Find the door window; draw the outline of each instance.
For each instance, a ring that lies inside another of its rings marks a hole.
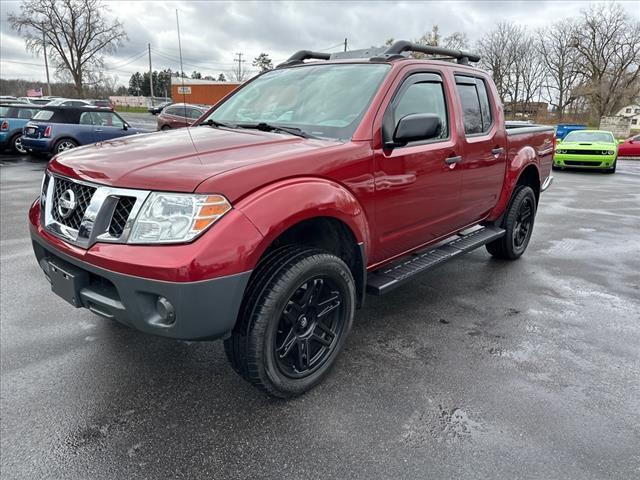
[[[399,120],[404,117],[411,114],[437,114],[441,121],[441,132],[432,140],[439,140],[448,138],[449,134],[448,120],[445,96],[440,77],[435,74],[414,74],[405,83],[401,89],[396,99],[394,99],[391,114],[385,122],[387,132],[385,136],[391,136]]]
[[[203,112],[195,108],[192,108],[190,114],[190,118],[192,119],[196,119],[200,118],[201,115],[202,117]]]
[[[111,112],[92,112],[97,121],[97,125],[105,126],[109,127],[124,128],[124,123],[118,116]]]

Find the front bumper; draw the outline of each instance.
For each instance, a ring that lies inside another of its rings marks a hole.
[[[51,275],[63,274],[74,278],[68,293],[76,307],[84,307],[99,315],[112,319],[147,333],[186,340],[208,340],[226,337],[233,330],[251,271],[207,280],[192,282],[171,282],[128,275],[97,267],[81,261],[56,249],[36,233],[32,232],[32,243],[37,260],[46,276],[51,282]]]
[[[40,152],[44,153],[50,151],[52,147],[52,140],[47,138],[45,139],[36,139],[24,136],[22,138],[22,143],[23,147],[29,150],[36,152]]]
[[[616,155],[587,155],[565,154],[555,154],[553,161],[554,166],[559,167],[582,168],[595,168],[599,169],[604,168],[612,168],[616,159]]]

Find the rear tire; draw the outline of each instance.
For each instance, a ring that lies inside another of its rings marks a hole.
[[[514,260],[518,258],[523,254],[527,247],[531,237],[533,229],[536,210],[536,200],[534,192],[530,187],[520,185],[515,190],[501,226],[505,229],[505,235],[498,239],[485,245],[487,250],[494,257],[503,259]]]
[[[162,131],[166,131],[171,129],[172,128],[168,125],[163,125],[161,128]]]
[[[16,134],[11,138],[10,145],[11,151],[18,154],[23,155],[27,154],[28,153],[27,149],[23,146],[22,145],[21,138],[22,134]]]
[[[55,155],[63,152],[77,147],[78,143],[73,140],[68,138],[64,138],[57,141],[55,145],[53,150]]]
[[[264,258],[256,269],[248,286],[236,326],[230,338],[224,341],[225,352],[234,370],[249,382],[271,395],[282,398],[291,398],[302,394],[314,387],[326,377],[343,347],[352,325],[355,309],[355,283],[349,268],[340,258],[319,249],[294,246],[286,246],[273,251]]]

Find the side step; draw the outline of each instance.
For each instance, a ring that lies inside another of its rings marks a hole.
[[[367,292],[374,295],[381,295],[390,291],[410,280],[416,275],[431,269],[451,259],[475,249],[501,237],[506,233],[503,229],[492,226],[478,228],[469,233],[457,235],[453,240],[426,251],[418,252],[368,274],[367,281]]]

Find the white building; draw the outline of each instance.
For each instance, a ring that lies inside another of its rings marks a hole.
[[[617,116],[621,116],[629,119],[630,123],[631,129],[640,129],[640,105],[636,104],[632,104],[625,107],[620,110],[617,114]]]

